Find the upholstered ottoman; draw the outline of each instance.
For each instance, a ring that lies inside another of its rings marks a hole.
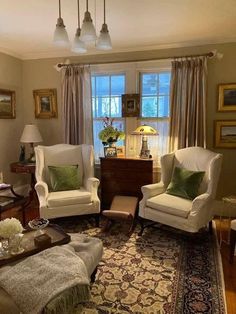
[[[230,263],[233,263],[235,249],[236,239],[236,220],[232,220],[231,222],[230,239]]]
[[[107,220],[104,227],[104,231],[106,231],[109,229],[110,223],[113,220],[122,220],[130,222],[130,227],[128,233],[129,234],[133,231],[135,214],[136,212],[138,201],[138,197],[128,196],[115,196],[112,201],[111,205],[110,210],[106,210],[102,211],[103,217],[104,215],[107,219]]]
[[[102,257],[103,249],[103,245],[101,241],[97,238],[92,237],[82,234],[71,234],[71,241],[69,244],[74,248],[77,255],[81,258],[85,265],[87,270],[88,275],[91,279],[92,283],[95,279],[98,262],[99,263]],[[68,313],[81,302],[86,301],[79,296],[74,298],[75,292],[74,286],[72,289],[63,292],[52,299],[50,301],[45,307],[43,311],[44,314],[48,314],[55,313],[59,314],[63,313]],[[0,314],[21,314],[20,310],[14,301],[8,293],[4,289],[0,288]],[[71,293],[74,293],[73,297],[72,298]],[[63,311],[61,309],[63,304]]]

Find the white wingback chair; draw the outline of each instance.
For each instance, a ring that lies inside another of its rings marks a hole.
[[[99,184],[99,180],[94,177],[94,155],[93,146],[84,144],[80,145],[58,144],[51,146],[39,146],[35,147],[36,163],[36,183],[35,188],[39,199],[40,209],[40,217],[47,218],[53,218],[77,215],[94,214],[100,214],[100,201],[97,194]],[[83,185],[77,190],[51,192],[49,189],[49,179],[48,166],[57,166],[59,165],[78,165],[79,167],[80,179]]]
[[[222,159],[222,155],[221,155],[200,147],[188,147],[169,154],[163,155],[161,158],[161,180],[159,183],[147,185],[141,188],[143,195],[143,197],[139,205],[139,216],[142,218],[174,227],[189,232],[197,232],[211,221],[213,217],[212,206],[212,202],[215,196],[221,168]],[[205,171],[204,177],[199,188],[199,195],[193,200],[186,199],[165,193],[166,190],[171,180],[173,171],[176,166],[180,168],[184,168],[193,171]],[[141,235],[145,226],[142,222],[142,229],[140,233]]]

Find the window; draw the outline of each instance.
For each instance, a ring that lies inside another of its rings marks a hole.
[[[170,72],[157,72],[153,73],[140,73],[140,82],[141,104],[141,123],[149,125],[153,127],[158,131],[159,135],[157,136],[150,136],[148,140],[149,140],[151,146],[157,148],[151,151],[156,151],[158,156],[162,155],[168,152],[168,144],[169,122],[170,109],[169,106],[170,76]],[[156,157],[154,153],[154,158]]]
[[[103,118],[107,116],[108,117],[114,118],[113,125],[119,129],[123,130],[125,129],[124,120],[122,117],[122,106],[121,95],[125,93],[125,74],[96,74],[92,76],[92,94],[93,116],[93,128],[94,144],[95,158],[96,162],[98,161],[100,156],[103,156],[103,146],[101,142],[98,137],[98,133],[103,129]],[[122,140],[116,144],[119,145],[124,145]]]

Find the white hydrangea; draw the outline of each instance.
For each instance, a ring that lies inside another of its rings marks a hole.
[[[15,234],[20,233],[22,233],[23,229],[21,222],[18,219],[14,218],[8,218],[0,222],[0,237],[5,238],[9,238]]]

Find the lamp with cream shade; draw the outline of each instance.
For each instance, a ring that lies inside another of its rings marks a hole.
[[[29,143],[31,148],[31,151],[30,156],[28,160],[28,162],[34,163],[35,161],[34,147],[34,143],[37,143],[42,142],[42,138],[37,126],[33,124],[27,124],[29,125],[25,125],[20,141],[22,143]]]
[[[141,135],[142,137],[142,145],[140,153],[140,158],[149,158],[150,151],[148,148],[148,143],[147,136],[152,135],[158,135],[158,133],[153,127],[146,125],[141,125],[132,132],[133,135]]]

